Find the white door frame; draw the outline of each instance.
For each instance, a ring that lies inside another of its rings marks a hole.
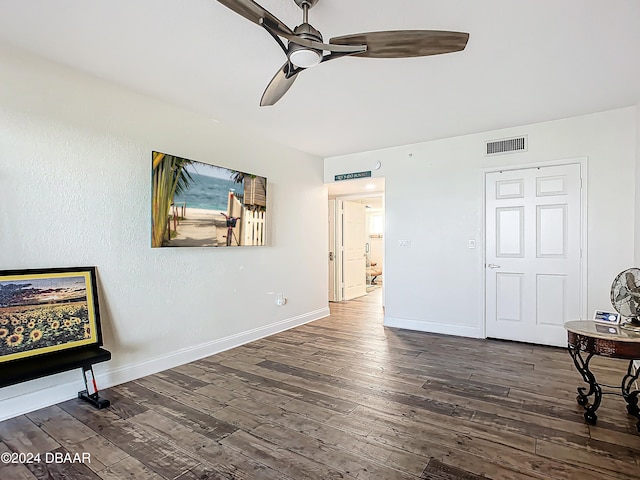
[[[542,167],[559,166],[570,164],[580,164],[582,181],[581,196],[581,214],[580,237],[581,249],[580,272],[580,319],[587,319],[587,308],[588,304],[587,291],[588,281],[587,268],[588,263],[587,224],[587,211],[588,157],[575,157],[565,159],[522,164],[511,164],[500,166],[483,168],[481,177],[483,194],[482,225],[483,238],[482,269],[483,312],[482,337],[486,339],[486,324],[487,320],[486,313],[487,308],[486,301],[486,245],[487,241],[486,220],[486,177],[489,173]]]
[[[338,209],[341,201],[347,201],[360,200],[364,198],[381,197],[383,206],[383,213],[385,208],[385,192],[378,192],[374,193],[370,193],[339,195],[328,199],[329,202],[335,200],[334,206],[335,210],[334,218],[335,222],[334,234],[337,239],[342,236],[342,228],[341,221],[338,221],[339,215]],[[342,268],[338,268],[342,261],[342,253],[335,243],[336,247],[334,257],[334,263],[335,301],[344,301],[344,294],[342,286],[343,281],[342,276]],[[384,305],[385,281],[384,282],[386,254],[386,249],[384,241],[385,237],[383,233],[383,252],[384,250],[382,265],[382,287],[383,307]]]
[[[338,277],[337,270],[340,270],[336,267],[337,259],[337,245],[335,229],[336,229],[336,219],[337,201],[334,199],[329,199],[328,204],[329,215],[328,216],[329,223],[328,228],[329,236],[328,240],[329,244],[328,259],[329,280],[328,297],[329,302],[338,301],[339,297],[338,290]]]

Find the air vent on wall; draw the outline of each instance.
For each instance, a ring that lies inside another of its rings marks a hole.
[[[514,152],[522,152],[527,150],[527,136],[520,136],[522,137],[517,137],[486,142],[486,156]]]

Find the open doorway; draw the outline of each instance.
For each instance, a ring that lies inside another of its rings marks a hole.
[[[384,178],[368,178],[333,183],[328,185],[329,209],[329,250],[328,254],[329,280],[329,301],[346,301],[358,298],[368,297],[379,300],[375,302],[384,305],[384,273],[385,269],[384,246]]]

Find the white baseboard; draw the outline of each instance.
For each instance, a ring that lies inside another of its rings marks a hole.
[[[55,378],[59,377],[62,381],[54,385],[26,393],[16,395],[6,399],[0,400],[0,421],[6,420],[22,414],[28,413],[45,407],[77,397],[78,392],[84,390],[84,384],[82,380],[81,370],[78,368],[77,381],[69,381],[68,376],[64,373],[53,375],[50,377]],[[33,380],[30,382],[35,382],[38,380]]]
[[[141,362],[113,369],[108,369],[108,364],[100,364],[95,367],[96,378],[99,388],[108,388],[190,362],[225,351],[230,349],[321,318],[329,316],[330,312],[328,307],[293,317],[258,328],[173,352]],[[78,373],[78,381],[67,381],[70,373],[66,372],[58,375],[65,382],[27,393],[19,393],[14,396],[0,400],[0,421],[4,420],[77,397],[78,391],[84,390],[82,376]],[[6,387],[10,389],[16,386]]]
[[[96,375],[100,385],[112,386],[117,385],[181,365],[219,353],[300,325],[326,317],[330,314],[328,307],[280,321],[272,324],[191,347],[183,349],[139,363],[122,367]]]
[[[446,324],[426,321],[385,316],[383,324],[384,326],[424,332],[468,337],[473,338],[484,338],[483,332],[481,326],[476,327],[470,326]]]

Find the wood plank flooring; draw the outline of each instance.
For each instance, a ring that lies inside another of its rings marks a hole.
[[[91,462],[0,464],[0,479],[244,479],[362,479],[488,478],[499,480],[640,479],[640,440],[633,417],[627,415],[622,397],[605,395],[596,427],[587,425],[575,400],[577,386],[583,386],[566,350],[508,342],[470,339],[383,328],[379,289],[360,299],[332,305],[330,317],[198,361],[103,391],[113,406],[98,411],[75,399],[0,423],[0,452],[71,454],[90,453]],[[617,385],[627,365],[621,361],[597,358],[591,363],[601,383]],[[460,475],[431,474],[448,466]]]

